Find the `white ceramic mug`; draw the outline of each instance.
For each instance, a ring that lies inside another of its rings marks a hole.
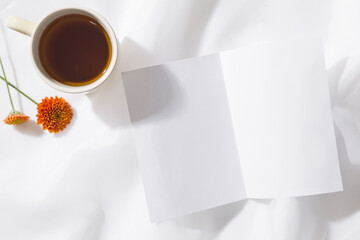
[[[32,60],[35,68],[42,79],[50,86],[60,91],[70,93],[87,93],[96,89],[108,80],[110,75],[113,71],[116,64],[118,51],[117,40],[114,32],[109,23],[99,14],[92,10],[81,7],[72,7],[70,8],[65,8],[56,10],[50,13],[46,16],[38,23],[36,23],[20,18],[14,16],[10,16],[7,21],[7,26],[14,30],[27,35],[31,37],[31,46]],[[112,52],[109,65],[106,71],[95,81],[86,85],[78,86],[71,86],[60,83],[51,77],[45,70],[40,61],[38,47],[39,49],[39,44],[40,38],[45,28],[53,21],[61,16],[67,15],[70,14],[82,14],[90,17],[98,21],[106,31],[110,39]]]

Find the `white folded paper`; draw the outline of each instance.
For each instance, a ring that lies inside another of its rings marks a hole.
[[[338,162],[327,81],[321,41],[314,39],[293,39],[254,45],[244,48],[196,58],[187,59],[123,73],[123,79],[139,157],[151,221],[158,221],[195,212],[247,198],[271,198],[299,196],[341,191],[342,185]]]

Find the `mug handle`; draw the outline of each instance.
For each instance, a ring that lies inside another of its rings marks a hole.
[[[14,16],[9,16],[6,23],[7,27],[21,33],[26,35],[31,36],[35,27],[37,24],[31,21]]]

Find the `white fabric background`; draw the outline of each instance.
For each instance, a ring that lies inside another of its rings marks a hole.
[[[13,66],[14,72],[8,79],[39,101],[46,96],[62,96],[72,104],[76,114],[72,123],[64,132],[54,136],[37,128],[34,121],[15,127],[0,124],[0,239],[33,239],[106,240],[110,239],[201,240],[209,239],[230,240],[234,239],[265,240],[352,240],[360,238],[360,85],[360,2],[353,0],[314,1],[308,0],[233,0],[166,1],[162,0],[66,0],[56,1],[34,0],[0,0],[0,19],[8,54],[6,60],[8,73]],[[284,34],[308,34],[312,32],[323,34],[338,149],[344,187],[344,192],[291,199],[265,200],[246,200],[156,224],[149,223],[142,184],[135,152],[133,148],[128,115],[119,71],[133,69],[182,58],[202,55],[238,47]],[[61,94],[53,90],[40,80],[31,64],[30,41],[28,37],[5,28],[5,20],[10,14],[37,21],[54,8],[74,5],[88,6],[101,14],[112,24],[121,44],[121,62],[110,83],[95,93],[84,96]],[[35,105],[13,92],[15,106],[35,119]],[[0,115],[2,120],[10,110],[5,85],[0,85]]]

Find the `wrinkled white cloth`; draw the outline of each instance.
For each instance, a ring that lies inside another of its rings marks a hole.
[[[1,43],[1,55],[5,60],[9,80],[38,101],[47,96],[62,96],[71,104],[75,112],[74,119],[64,132],[54,135],[43,131],[36,124],[36,106],[12,90],[15,107],[30,116],[32,120],[20,126],[8,126],[0,123],[0,239],[22,240],[29,239],[110,240],[114,239],[195,240],[213,239],[226,240],[238,239],[255,240],[354,240],[360,233],[360,84],[359,80],[360,58],[360,2],[353,0],[314,1],[306,0],[232,0],[167,1],[163,0],[88,0],[66,0],[56,1],[34,0],[0,1],[0,19],[3,37]],[[266,200],[246,200],[156,224],[150,224],[136,154],[133,144],[129,119],[120,72],[189,57],[198,56],[235,48],[282,35],[307,34],[319,31],[323,36],[338,151],[344,188],[344,192],[299,198]],[[32,66],[30,52],[30,38],[5,28],[5,21],[9,15],[16,15],[36,22],[53,9],[75,5],[86,6],[102,14],[112,24],[121,45],[120,63],[110,82],[97,92],[87,95],[72,95],[60,93],[52,89],[40,80]],[[0,91],[0,115],[3,120],[11,109],[5,86],[1,80]]]

